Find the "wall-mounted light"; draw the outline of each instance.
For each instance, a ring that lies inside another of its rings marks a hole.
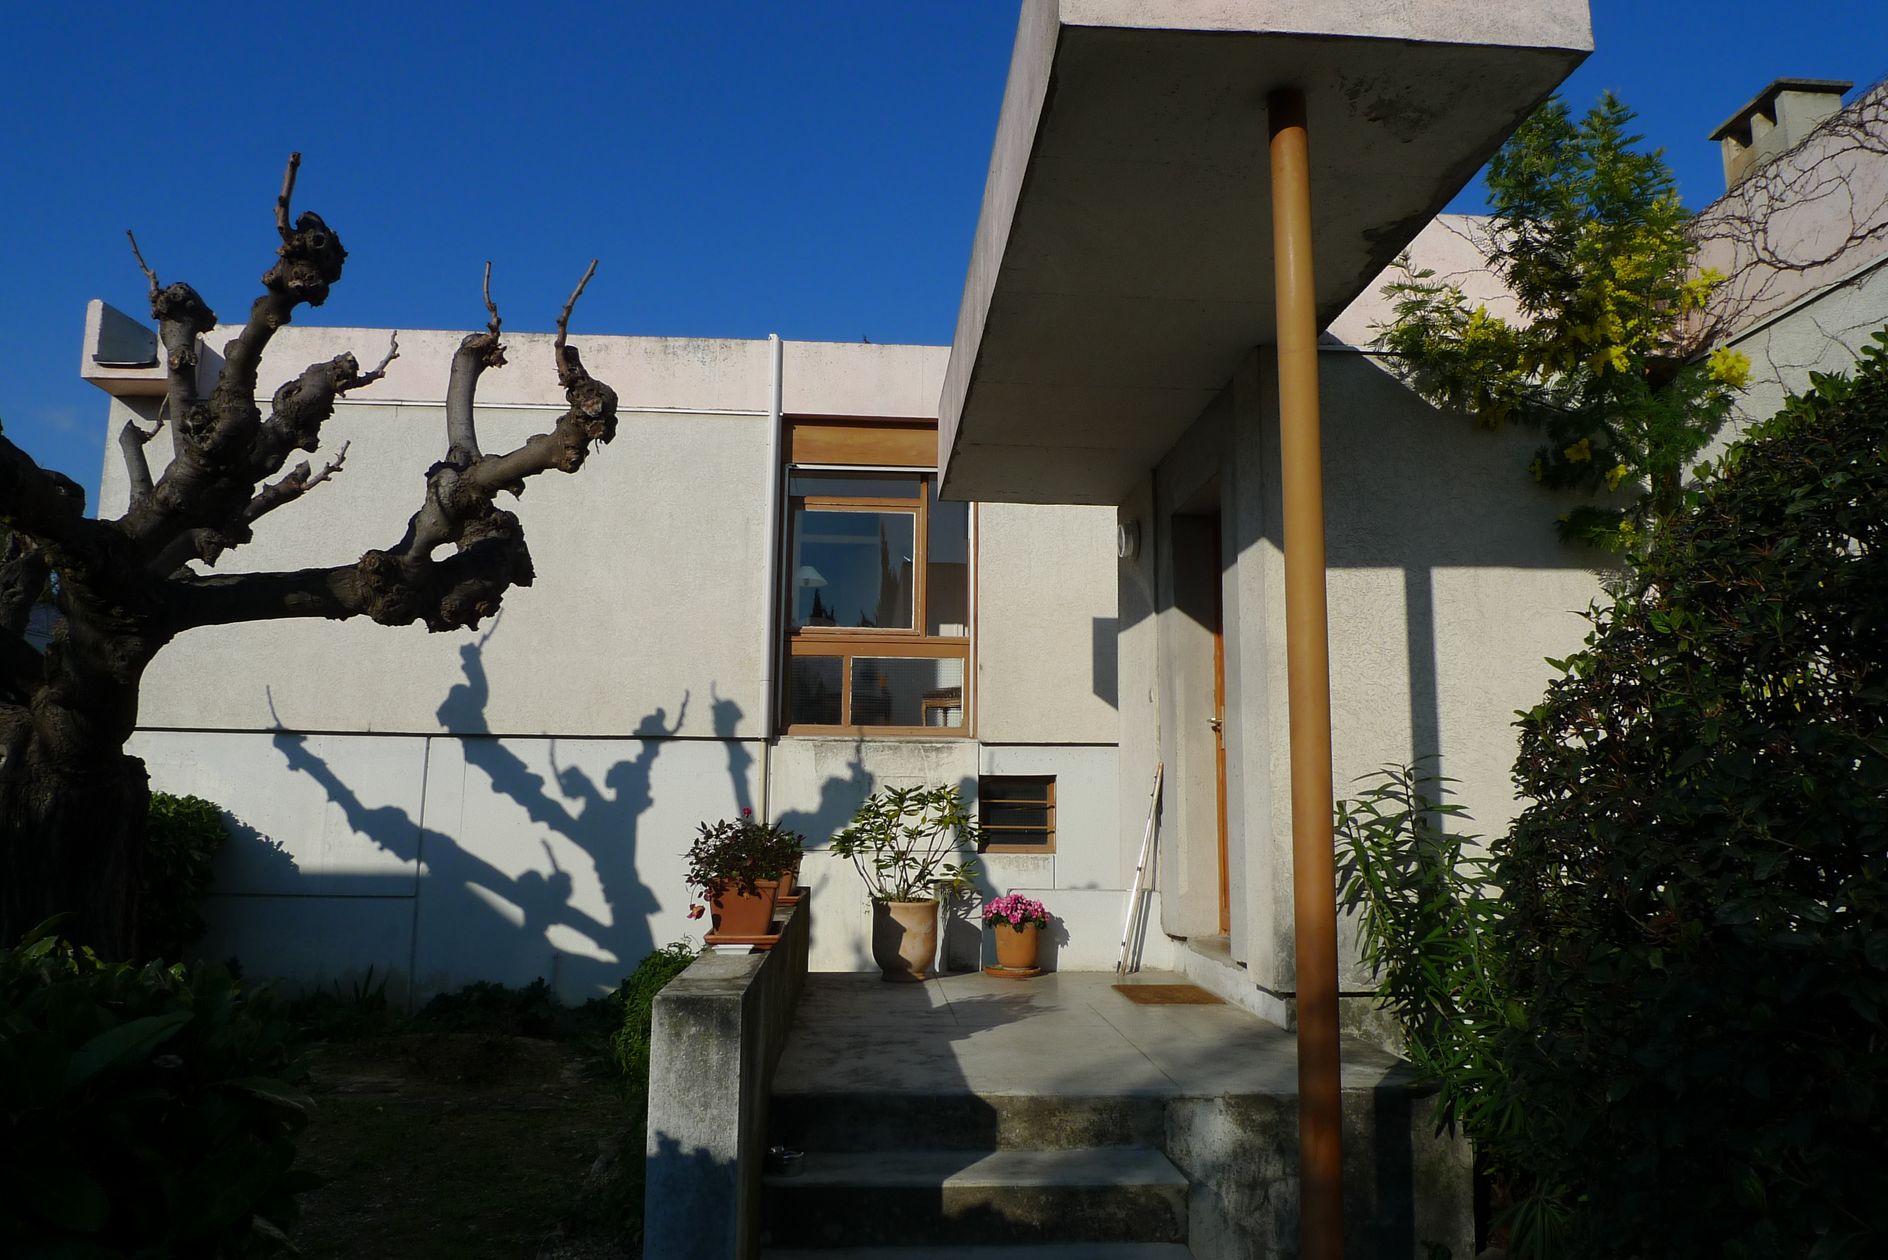
[[[1130,520],[1118,523],[1117,530],[1117,548],[1119,558],[1126,561],[1136,560],[1140,549],[1140,526],[1138,521]]]

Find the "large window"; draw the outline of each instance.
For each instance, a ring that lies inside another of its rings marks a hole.
[[[932,473],[879,469],[792,468],[788,477],[788,524],[785,563],[786,653],[784,712],[789,732],[962,733],[967,730],[966,691],[970,622],[969,505],[939,501]]]

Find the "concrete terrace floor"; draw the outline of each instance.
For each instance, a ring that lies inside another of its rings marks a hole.
[[[1140,1005],[1113,990],[1116,983],[1185,984],[1184,976],[1146,970],[1123,980],[1112,973],[1057,972],[1023,981],[991,978],[979,972],[948,974],[920,984],[890,984],[873,975],[816,973],[809,976],[774,1082],[775,1095],[880,1094],[1159,1097],[1213,1097],[1233,1095],[1296,1095],[1295,1036],[1233,1005]],[[1409,1082],[1408,1065],[1365,1043],[1347,1038],[1343,1044],[1343,1087],[1349,1092]]]

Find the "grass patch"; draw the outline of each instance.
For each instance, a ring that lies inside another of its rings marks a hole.
[[[297,1166],[321,1176],[323,1184],[301,1196],[302,1212],[292,1240],[310,1260],[388,1257],[403,1260],[626,1260],[640,1252],[643,1147],[650,1005],[656,991],[692,960],[692,951],[672,946],[650,956],[613,996],[573,1008],[561,1006],[541,981],[519,990],[483,983],[435,999],[411,1018],[397,1014],[373,980],[303,1000],[295,1009],[311,1046],[309,1091],[318,1105],[300,1141]]]

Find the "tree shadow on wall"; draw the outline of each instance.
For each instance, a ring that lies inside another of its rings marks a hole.
[[[855,739],[842,773],[829,773],[821,780],[817,802],[809,808],[782,810],[773,819],[780,827],[805,835],[809,851],[826,850],[832,838],[851,823],[858,809],[868,796],[883,787],[916,785],[921,779],[904,775],[881,777],[866,769],[862,739]],[[850,865],[823,857],[809,860],[802,873],[812,887],[819,910],[812,921],[816,942],[822,932],[843,935],[850,939],[849,962],[853,970],[866,971],[877,969],[867,945],[876,929],[869,901]],[[967,893],[944,904],[940,921],[940,966],[963,971],[977,966],[982,926],[975,913],[995,888],[980,865]],[[974,814],[976,777],[962,776],[956,786]],[[975,857],[965,850],[958,859]],[[848,905],[841,897],[855,899]]]
[[[448,733],[429,742],[428,777],[451,775],[453,749],[465,762],[460,784],[435,783],[429,816],[416,820],[399,806],[369,806],[302,736],[284,730],[278,717],[274,742],[290,769],[316,780],[355,833],[418,870],[412,958],[388,961],[410,970],[415,989],[423,993],[449,990],[478,979],[519,985],[544,977],[565,1001],[581,1001],[613,988],[655,945],[650,918],[663,908],[636,870],[640,824],[652,805],[653,763],[681,726],[689,700],[685,692],[672,722],[661,706],[640,720],[632,735],[640,744],[634,756],[599,765],[592,753],[609,746],[599,741],[545,742],[548,775],[490,730],[486,715],[491,686],[482,657],[491,632],[460,649],[464,678],[451,688],[436,713]],[[521,827],[503,802],[486,802],[478,778],[530,821]]]

